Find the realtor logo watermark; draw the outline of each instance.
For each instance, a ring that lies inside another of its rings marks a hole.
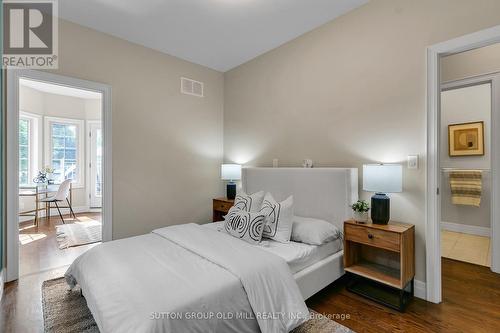
[[[23,68],[56,69],[58,65],[58,9],[56,0],[34,0],[28,1],[24,0],[9,0],[3,2],[3,43],[2,66],[8,68]]]

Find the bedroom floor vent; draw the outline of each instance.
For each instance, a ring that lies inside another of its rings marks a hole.
[[[181,78],[181,93],[189,95],[191,95],[199,97],[204,97],[204,86],[203,82],[196,81],[188,78],[182,77]]]

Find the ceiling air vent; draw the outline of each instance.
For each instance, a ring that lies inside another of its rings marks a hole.
[[[181,77],[181,93],[195,96],[200,97],[204,97],[204,84],[201,82],[190,79],[189,78]]]

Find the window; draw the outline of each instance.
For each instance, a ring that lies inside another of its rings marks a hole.
[[[51,125],[51,135],[52,149],[51,164],[54,169],[53,177],[56,182],[60,183],[67,179],[77,180],[77,145],[76,147],[77,139],[76,134],[77,132],[76,125],[53,123]]]
[[[39,169],[39,156],[39,152],[42,148],[40,145],[41,142],[38,136],[41,132],[39,126],[41,117],[38,115],[22,111],[19,113],[19,136],[18,140],[19,158],[19,186],[27,185],[31,184]]]
[[[19,185],[25,185],[29,183],[31,178],[30,165],[30,130],[30,120],[25,118],[20,118],[19,123]]]
[[[71,179],[76,186],[83,186],[83,138],[82,140],[83,130],[82,121],[78,120],[48,117],[45,117],[46,149],[46,164],[50,165],[54,170],[53,174],[53,178],[56,183],[60,183],[66,179]]]

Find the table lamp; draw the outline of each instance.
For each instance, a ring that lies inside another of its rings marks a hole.
[[[235,198],[236,194],[236,184],[234,181],[241,179],[241,165],[237,164],[221,164],[221,179],[224,180],[229,181],[227,185],[227,198],[231,200]]]
[[[394,164],[371,164],[367,165],[363,165],[363,191],[375,192],[371,199],[371,218],[373,223],[378,224],[387,224],[390,219],[390,199],[385,193],[391,193],[402,192],[402,165]]]

